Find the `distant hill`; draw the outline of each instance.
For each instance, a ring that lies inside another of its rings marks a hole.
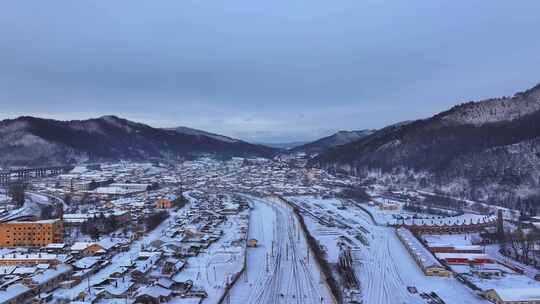
[[[193,129],[170,130],[154,128],[144,124],[134,122],[114,116],[104,116],[96,119],[65,121],[28,117],[0,121],[0,166],[17,165],[34,165],[74,163],[86,161],[128,160],[168,159],[173,160],[182,157],[193,157],[204,154],[209,154],[221,157],[238,156],[256,156],[271,157],[277,150],[259,145],[255,145],[202,131],[190,131]]]
[[[305,144],[308,142],[300,141],[298,142],[280,143],[259,143],[259,144],[270,147],[280,149],[284,149],[288,150]]]
[[[200,138],[205,138],[203,137],[211,138],[224,142],[233,143],[237,143],[242,142],[242,141],[225,136],[208,132],[183,126],[179,127],[169,129],[169,130],[173,130],[181,134],[190,135],[196,136]]]
[[[406,183],[465,197],[500,203],[517,201],[517,197],[524,198],[539,195],[540,171],[540,84],[533,88],[510,97],[499,98],[461,104],[432,117],[382,129],[354,142],[333,148],[313,159],[310,164],[365,177],[374,176],[386,176],[397,184]]]
[[[347,144],[353,142],[371,134],[375,131],[373,130],[361,130],[357,131],[340,131],[332,135],[319,139],[315,141],[298,146],[290,150],[291,153],[304,152],[311,155],[325,152],[329,149],[337,146]]]

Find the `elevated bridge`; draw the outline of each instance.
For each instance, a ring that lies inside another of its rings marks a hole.
[[[11,183],[16,182],[27,181],[33,178],[38,178],[48,176],[52,176],[57,175],[71,171],[75,166],[52,166],[48,167],[24,168],[20,169],[0,170],[0,186],[5,186]]]

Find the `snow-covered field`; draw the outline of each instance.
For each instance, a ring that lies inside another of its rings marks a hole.
[[[249,238],[254,238],[258,240],[258,246],[254,248],[249,248],[247,254],[247,271],[237,282],[230,292],[230,303],[333,303],[330,293],[320,275],[318,267],[314,261],[298,222],[291,208],[278,200],[266,200],[253,199],[250,225]]]

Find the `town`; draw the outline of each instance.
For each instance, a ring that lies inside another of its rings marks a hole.
[[[535,235],[540,219],[532,217],[529,221],[518,221],[516,211],[465,201],[449,204],[450,199],[432,193],[396,188],[383,181],[368,184],[353,177],[332,175],[320,169],[306,167],[302,155],[271,158],[235,158],[219,160],[208,157],[174,163],[147,162],[143,163],[126,162],[3,171],[0,216],[0,303],[360,303],[538,303],[540,296],[537,241],[528,235]],[[510,237],[519,234],[523,239]]]

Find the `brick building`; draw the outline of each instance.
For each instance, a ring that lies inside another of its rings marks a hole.
[[[30,247],[41,246],[45,246],[51,243],[62,243],[64,230],[63,227],[63,221],[59,219],[55,219],[51,220],[46,220],[30,222],[16,222],[0,223],[0,247],[8,247],[25,246]]]

